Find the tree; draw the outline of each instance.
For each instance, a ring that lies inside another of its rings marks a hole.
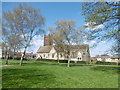
[[[11,48],[8,42],[9,42],[9,39],[8,32],[5,31],[5,29],[2,33],[2,41],[4,41],[0,44],[2,44],[2,52],[4,53],[4,57],[6,60],[5,64],[9,64],[8,63],[9,52]]]
[[[89,28],[94,30],[90,30],[88,33],[88,39],[91,40],[96,39],[100,41],[103,40],[115,40],[115,43],[119,44],[120,43],[119,40],[120,42],[119,38],[120,32],[119,32],[120,30],[118,26],[120,23],[119,18],[120,20],[120,7],[119,9],[120,3],[118,2],[90,2],[88,3],[84,3],[82,4],[83,14],[85,17],[85,21],[89,24],[85,27],[91,27],[91,28]],[[93,29],[93,28],[97,28],[95,27],[99,26],[102,25],[105,27],[103,28]],[[118,48],[117,53],[118,51],[120,48]],[[116,45],[117,47],[119,46],[117,45]]]
[[[57,54],[57,59],[59,64],[59,56],[63,54],[63,53],[61,52],[65,50],[61,47],[63,47],[63,42],[62,44],[63,37],[60,37],[60,32],[52,33],[55,32],[57,30],[55,29],[51,29],[50,26],[48,30],[50,30],[52,32],[51,38],[53,42],[54,45],[55,43],[55,47]]]
[[[64,51],[65,58],[68,59],[68,66],[67,64],[68,68],[70,63],[71,57],[71,53],[72,55],[71,51],[72,45],[77,45],[78,43],[79,41],[80,43],[80,37],[84,34],[81,33],[80,35],[80,32],[77,28],[75,24],[75,21],[73,20],[67,20],[69,21],[65,20],[60,20],[62,21],[56,21],[55,23],[56,27],[52,28],[53,27],[49,27],[49,29],[53,35],[53,39],[55,43],[56,46],[59,47],[60,51],[59,49],[58,54],[61,50],[61,48],[63,53]],[[82,37],[81,39],[83,39]]]
[[[20,4],[18,7],[13,9],[13,11],[8,11],[4,13],[5,18],[6,16],[6,21],[9,22],[9,27],[11,27],[13,26],[13,29],[12,29],[10,28],[11,32],[14,28],[15,31],[16,29],[17,34],[21,36],[22,40],[22,43],[21,44],[24,50],[23,49],[23,53],[21,57],[20,64],[21,65],[22,65],[24,56],[25,56],[26,51],[28,47],[29,47],[32,40],[34,36],[41,34],[45,33],[44,32],[44,29],[43,31],[42,27],[44,24],[44,18],[41,14],[39,10],[37,9],[32,8],[32,7],[25,4]]]
[[[2,21],[2,49],[4,53],[6,60],[6,64],[8,64],[8,58],[11,57],[14,59],[15,53],[16,51],[21,49],[22,47],[21,48],[22,39],[21,35],[16,28],[14,22],[15,21],[14,18],[9,11],[7,12],[2,13],[4,14]]]
[[[11,29],[9,32],[8,28],[10,27],[5,28],[3,25],[2,39],[2,43],[4,43],[2,45],[4,52],[11,51],[11,54],[9,54],[9,56],[12,55],[11,56],[14,60],[15,52],[21,49],[22,47],[21,46],[22,40],[21,36],[17,34],[13,29],[11,33]],[[7,49],[8,47],[10,49]],[[6,49],[4,49],[5,47]],[[5,56],[6,56],[6,55],[5,54]]]

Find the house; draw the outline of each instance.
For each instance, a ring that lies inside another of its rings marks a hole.
[[[10,51],[5,52],[7,51],[3,50],[2,49],[1,58],[5,58],[6,57],[6,53],[7,53],[9,58],[13,58],[13,52],[9,50]],[[26,53],[24,58],[28,59],[36,57],[36,55],[32,53]],[[15,52],[14,54],[14,58],[21,58],[22,54],[21,52]]]
[[[95,57],[97,60],[97,61],[110,62],[112,62],[111,56],[107,55],[98,55]]]
[[[50,59],[58,60],[57,59],[59,58],[61,60],[66,60],[67,58],[66,54],[62,51],[62,47],[61,49],[58,49],[58,47],[54,45],[53,46],[51,41],[53,40],[50,39],[50,35],[45,35],[44,38],[44,46],[42,46],[38,49],[37,54],[37,58]],[[84,45],[73,45],[69,46],[70,48],[71,53],[70,51],[71,54],[71,60],[76,61],[89,61],[90,59],[89,46],[86,44],[82,44]],[[60,50],[59,52],[58,54],[58,50]]]
[[[120,62],[119,59],[120,59],[120,55],[118,54],[112,56],[106,55],[98,55],[94,57],[90,58],[92,59],[96,59],[97,61],[108,62]]]
[[[120,64],[120,54],[116,54],[111,57],[113,63],[114,62],[119,62]]]

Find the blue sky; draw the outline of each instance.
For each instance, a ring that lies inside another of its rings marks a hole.
[[[85,24],[84,19],[85,18],[81,15],[82,11],[81,7],[82,3],[82,2],[56,2],[57,3],[53,2],[33,2],[29,3],[27,2],[28,5],[30,5],[34,8],[40,9],[42,16],[44,16],[46,20],[45,21],[45,25],[44,29],[46,30],[48,26],[54,26],[53,22],[54,23],[57,20],[66,19],[64,20],[74,19],[76,21],[76,25],[79,26],[81,26]],[[92,56],[94,56],[100,54],[104,54],[104,52],[108,49],[111,44],[110,42],[102,41],[98,46],[94,48],[90,48],[91,57]],[[28,50],[31,52],[31,50],[35,52],[36,52],[38,48],[42,45],[43,45],[43,37],[39,36],[34,38],[34,42],[32,43],[35,45],[31,47],[33,48]],[[2,5],[2,11],[12,10],[13,8],[18,6],[19,4],[20,3],[7,2],[3,2]],[[89,42],[85,42],[91,46],[92,45],[97,42],[95,41],[90,41],[92,42],[87,43]],[[34,51],[33,49],[34,47]]]

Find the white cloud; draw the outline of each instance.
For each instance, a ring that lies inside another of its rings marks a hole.
[[[32,45],[28,51],[31,52],[32,50],[35,54],[39,48],[39,47],[44,45],[44,40],[42,36],[40,35],[36,35],[33,39],[31,43]]]
[[[106,42],[107,41],[102,41],[98,42],[94,40],[90,41],[87,41],[89,42],[85,41],[82,43],[92,45],[99,44],[105,44]]]
[[[36,35],[36,37],[35,35],[33,39],[42,38],[42,36],[40,35]]]
[[[99,42],[99,44],[105,44],[106,42],[107,41],[103,41]]]
[[[39,46],[37,45],[42,46],[43,46],[44,41],[39,39],[35,40],[30,44],[36,45],[34,46]]]
[[[93,40],[88,42],[86,41],[82,43],[86,44],[93,45],[97,43],[98,42]]]
[[[24,35],[27,36],[27,34],[22,34],[20,35],[23,39]]]
[[[102,29],[105,27],[103,26],[105,25],[101,24],[97,26],[96,26],[90,30],[95,30]]]
[[[92,45],[97,43],[97,41],[91,41],[90,44]]]
[[[104,25],[102,24],[98,25],[94,27],[93,26],[97,23],[93,22],[87,22],[84,26],[88,27],[85,29],[90,30],[94,31],[93,30],[103,29],[104,27]]]
[[[84,25],[87,26],[91,26],[96,24],[96,22],[88,22]]]
[[[31,43],[35,45],[37,45],[39,43],[43,43],[43,37],[41,35],[38,35],[34,36],[34,37]]]

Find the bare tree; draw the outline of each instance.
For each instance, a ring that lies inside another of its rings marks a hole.
[[[3,28],[2,27],[3,32],[2,30],[2,51],[4,54],[4,59],[6,59],[5,65],[6,64],[8,64],[8,60],[10,48],[9,41],[9,33]]]
[[[56,33],[52,33],[51,38],[54,45],[55,43],[55,48],[56,50],[58,63],[59,63],[59,59],[60,55],[64,54],[62,53],[64,52],[61,52],[65,50],[61,47],[63,46],[62,39],[63,41],[62,36],[61,38],[59,34],[61,33],[57,32]],[[54,30],[56,31],[54,28],[53,30],[50,26],[48,29],[49,30],[52,32],[54,32]]]
[[[68,66],[67,64],[68,68],[71,60],[71,51],[72,45],[77,45],[79,43],[80,45],[81,40],[79,40],[84,38],[80,38],[82,34],[82,31],[80,36],[79,33],[80,35],[80,30],[76,27],[75,22],[74,20],[70,20],[66,21],[67,20],[62,20],[60,21],[56,21],[55,23],[56,27],[55,28],[49,27],[48,30],[51,31],[52,35],[53,33],[53,40],[55,41],[55,45],[61,49],[62,47],[62,52],[64,52],[65,58],[68,59]],[[58,54],[60,52],[59,50]]]
[[[8,58],[9,56],[13,57],[14,60],[14,55],[16,51],[17,50],[21,48],[20,43],[22,42],[22,38],[20,34],[14,25],[15,25],[14,21],[15,22],[14,18],[11,13],[12,12],[7,11],[9,12],[4,13],[6,12],[3,13],[2,26],[2,42],[3,44],[2,45],[3,51],[5,55],[7,61],[8,63]]]
[[[44,32],[44,31],[45,30],[41,29],[44,24],[44,17],[42,17],[40,11],[37,9],[32,8],[32,7],[25,4],[20,4],[18,7],[13,9],[13,11],[9,11],[5,12],[5,15],[3,16],[6,16],[8,22],[10,22],[12,23],[8,25],[10,26],[14,26],[14,28],[17,32],[17,34],[21,36],[22,37],[22,41],[21,46],[22,44],[24,51],[23,49],[23,53],[21,57],[20,64],[21,65],[22,65],[24,56],[25,56],[26,51],[28,47],[29,47],[32,40],[34,36],[41,34],[45,33]],[[9,29],[12,30],[13,30],[13,29]]]

